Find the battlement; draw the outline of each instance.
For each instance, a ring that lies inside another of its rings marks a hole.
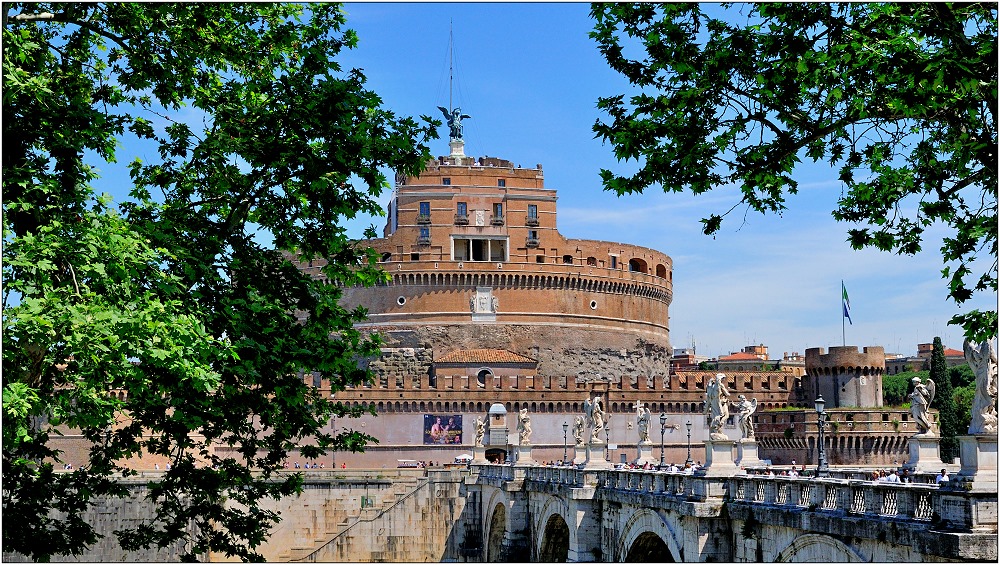
[[[884,348],[880,346],[864,347],[860,353],[856,346],[831,347],[829,353],[825,353],[823,348],[810,348],[806,350],[806,359],[805,363],[806,375],[802,381],[807,394],[811,399],[822,395],[830,408],[843,407],[880,407],[882,403],[882,376],[885,372],[885,357]]]
[[[860,354],[856,346],[837,346],[830,348],[830,352],[825,355],[823,347],[812,348],[806,349],[806,372],[813,375],[843,373],[852,371],[867,374],[883,374],[885,367],[885,357],[884,346],[874,346],[864,347]]]

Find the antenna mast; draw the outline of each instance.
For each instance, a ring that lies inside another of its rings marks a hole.
[[[452,96],[453,88],[453,19],[450,20],[449,35],[449,113],[454,109]]]

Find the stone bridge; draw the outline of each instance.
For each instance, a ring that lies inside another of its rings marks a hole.
[[[467,536],[462,552],[469,561],[617,561],[695,562],[706,561],[755,562],[838,562],[997,561],[997,494],[918,484],[872,483],[844,470],[829,478],[799,478],[750,475],[715,477],[651,471],[586,470],[569,467],[481,465],[466,479],[467,510],[474,509],[481,536]]]

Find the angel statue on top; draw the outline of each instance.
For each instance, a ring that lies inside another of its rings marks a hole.
[[[914,388],[910,395],[911,403],[911,413],[918,428],[918,435],[934,435],[933,429],[933,421],[930,415],[930,406],[935,396],[936,386],[932,379],[927,378],[925,383],[922,383],[920,377],[914,377],[912,381]]]
[[[461,112],[460,108],[456,107],[450,113],[445,107],[437,107],[441,110],[445,118],[450,131],[450,138],[453,140],[459,140],[463,139],[463,131],[462,120],[465,119],[471,118],[471,116]]]

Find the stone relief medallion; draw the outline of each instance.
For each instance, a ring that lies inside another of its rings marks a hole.
[[[472,313],[473,321],[495,321],[499,303],[498,299],[492,294],[492,287],[476,287],[475,293],[470,299],[470,309]]]
[[[475,210],[475,226],[485,226],[485,210]]]

